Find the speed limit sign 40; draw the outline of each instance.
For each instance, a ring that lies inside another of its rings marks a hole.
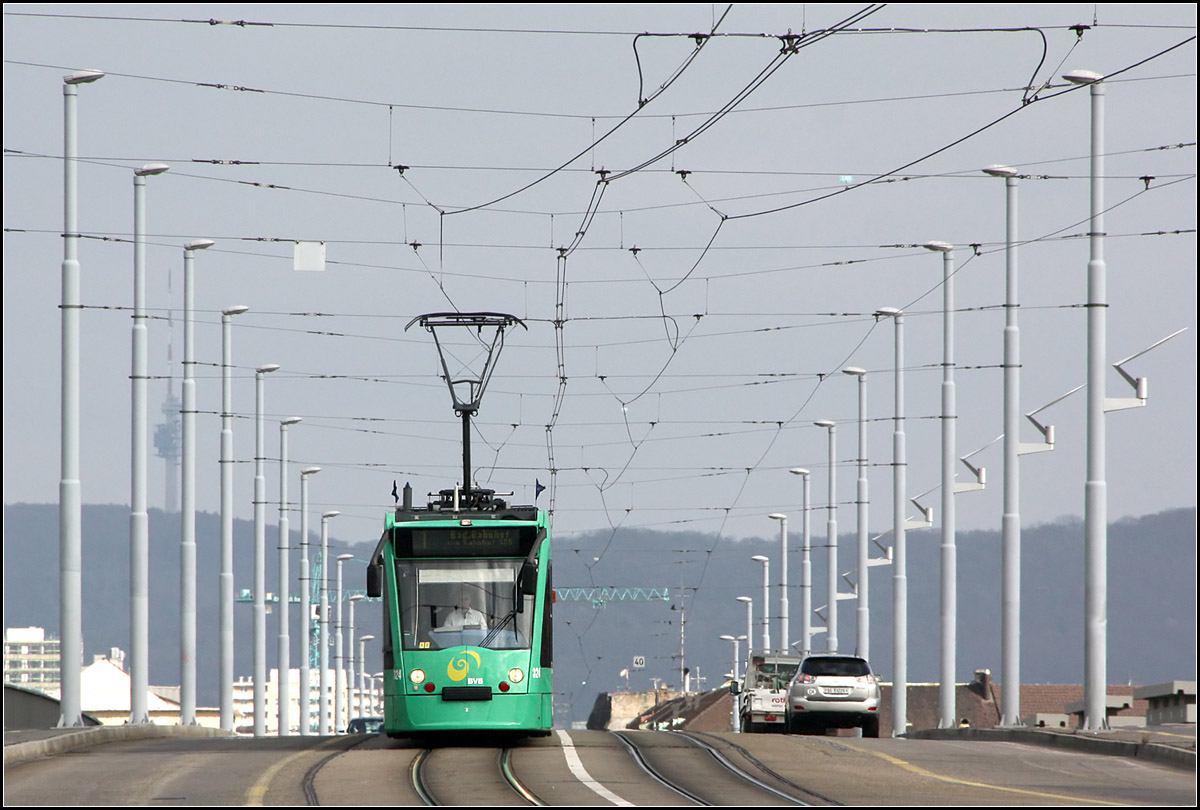
[[[645,657],[640,655],[633,657],[633,663],[632,665],[634,669],[643,669],[645,666]]]

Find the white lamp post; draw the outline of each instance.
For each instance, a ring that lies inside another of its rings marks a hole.
[[[856,508],[857,552],[858,575],[857,579],[856,636],[857,654],[869,660],[870,644],[869,583],[869,564],[868,512],[869,504],[867,469],[866,390],[866,370],[858,367],[845,367],[843,373],[858,378],[858,442]]]
[[[335,692],[335,734],[341,733],[345,725],[345,716],[344,711],[345,703],[344,696],[345,676],[343,658],[342,613],[342,565],[346,560],[354,558],[352,554],[346,553],[338,556],[336,572],[337,577],[335,639],[335,666],[334,670],[335,680],[334,686]]]
[[[803,468],[792,468],[789,473],[802,476],[802,535],[801,586],[801,655],[808,655],[811,650],[812,627],[811,620],[811,600],[812,588],[811,577],[810,494],[810,470]]]
[[[892,697],[893,737],[907,734],[907,601],[905,496],[906,490],[906,441],[904,428],[903,343],[903,312],[895,308],[881,308],[874,313],[876,318],[891,317],[895,324],[895,384],[893,448],[893,533],[894,541],[893,564],[893,692]]]
[[[254,527],[255,535],[254,558],[254,622],[253,629],[254,651],[254,733],[256,737],[266,735],[266,621],[265,598],[265,439],[264,435],[265,375],[279,370],[278,364],[269,364],[256,368],[256,440],[254,494]]]
[[[1020,701],[1020,572],[1021,538],[1019,477],[1020,357],[1017,237],[1017,214],[1018,178],[1016,170],[1008,166],[994,165],[983,170],[987,175],[1005,178],[1006,196],[1006,277],[1005,326],[1003,336],[1003,419],[1004,428],[1003,451],[1004,464],[1002,530],[1002,551],[1001,672],[1002,686],[1001,725],[1008,727],[1021,726]]]
[[[732,642],[734,644],[733,653],[733,678],[736,683],[740,678],[740,641],[748,639],[745,635],[736,636],[728,634],[720,635],[720,639]]]
[[[384,686],[384,673],[376,673],[371,675],[372,703],[372,714],[381,715],[385,712],[382,705]],[[378,682],[378,688],[375,686]]]
[[[956,397],[954,377],[954,302],[953,291],[954,257],[953,246],[943,242],[928,242],[923,247],[943,255],[943,380],[941,389],[942,411],[941,505],[942,511],[941,536],[941,641],[939,703],[939,728],[957,727],[955,695],[956,623],[956,522],[954,492],[954,460],[956,456]]]
[[[745,636],[747,647],[747,665],[745,669],[745,676],[748,678],[750,667],[751,669],[753,626],[753,598],[746,596],[737,596],[736,600],[745,604],[747,613],[747,632]],[[749,700],[750,698],[748,691],[752,686],[746,681],[743,685],[743,700]],[[747,717],[747,731],[750,723],[749,717]]]
[[[739,667],[740,651],[740,641],[746,639],[746,636],[736,636],[729,634],[723,634],[719,638],[733,643],[733,661],[732,678],[735,685],[740,679]],[[733,731],[737,734],[740,730],[738,719],[737,699],[736,696],[732,702],[731,717],[731,723]]]
[[[1107,644],[1107,505],[1104,365],[1106,353],[1106,266],[1104,256],[1104,87],[1102,75],[1091,71],[1073,71],[1062,76],[1069,82],[1089,86],[1091,101],[1090,209],[1087,320],[1088,351],[1087,357],[1087,453],[1085,495],[1085,619],[1084,728],[1090,732],[1108,729],[1106,712]]]
[[[836,502],[836,423],[831,420],[820,420],[813,423],[819,427],[826,428],[828,432],[828,465],[829,469],[827,534],[828,556],[827,588],[828,592],[827,643],[827,651],[835,654],[838,650],[837,569],[838,563]]]
[[[375,639],[375,635],[367,634],[359,637],[359,676],[358,680],[359,688],[359,703],[358,708],[360,716],[368,716],[374,713],[369,694],[370,688],[365,663],[365,646],[367,642]]]
[[[737,596],[736,600],[745,604],[747,613],[747,632],[746,636],[747,646],[747,656],[748,668],[753,646],[752,642],[753,624],[752,614],[753,598],[746,596]]]
[[[290,543],[287,499],[288,427],[302,421],[300,417],[290,417],[280,421],[280,495],[279,518],[279,568],[278,663],[280,674],[277,711],[279,736],[288,736],[290,732],[290,677],[289,564]]]
[[[309,627],[311,614],[310,580],[308,551],[309,539],[308,514],[308,477],[320,471],[321,467],[311,467],[301,470],[301,556],[300,560],[301,618],[301,657],[299,679],[300,697],[299,701],[300,711],[300,734],[306,736],[312,732],[311,719],[312,712],[310,666],[309,660],[311,655]]]
[[[347,668],[348,674],[346,692],[347,690],[346,718],[348,719],[354,707],[354,694],[356,678],[355,639],[356,622],[355,617],[356,604],[364,598],[364,594],[355,594],[348,597],[349,607],[349,616],[347,645],[346,649],[348,661]]]
[[[788,555],[788,538],[787,515],[782,513],[773,513],[768,515],[769,519],[780,521],[781,569],[780,623],[781,635],[780,650],[787,654],[790,648],[790,635],[789,618],[790,610],[788,596],[788,567],[787,563]]]
[[[764,555],[753,555],[751,559],[762,564],[763,570],[763,596],[764,606],[762,620],[762,649],[765,654],[771,651],[769,624],[769,558]]]
[[[213,240],[201,239],[184,244],[184,371],[182,389],[181,518],[180,617],[180,645],[181,725],[196,725],[196,553],[195,530],[195,427],[196,401],[194,367],[194,251],[206,249],[214,244]]]
[[[59,498],[61,679],[59,728],[83,726],[81,703],[81,682],[83,639],[82,630],[82,509],[80,471],[80,268],[78,259],[77,162],[77,85],[93,82],[105,76],[103,72],[91,70],[73,73],[63,77],[64,115],[64,257],[61,269],[61,469]]]
[[[340,515],[340,511],[327,511],[322,515],[321,530],[321,551],[320,556],[321,572],[319,631],[319,734],[323,736],[330,734],[329,695],[329,659],[328,652],[329,642],[328,555],[328,520]]]
[[[131,724],[149,723],[148,705],[149,543],[147,500],[147,355],[148,333],[145,308],[145,262],[146,224],[145,197],[146,177],[166,172],[169,167],[164,164],[147,164],[134,171],[134,304],[132,329],[131,408],[130,618],[130,653],[129,657]]]
[[[234,589],[233,562],[233,462],[231,369],[232,365],[232,317],[246,312],[249,308],[242,304],[222,310],[222,397],[220,459],[220,523],[219,626],[219,678],[220,722],[222,730],[234,731],[233,687],[234,677]]]

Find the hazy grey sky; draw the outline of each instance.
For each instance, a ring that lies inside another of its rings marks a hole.
[[[82,492],[85,503],[129,503],[132,169],[162,161],[172,170],[147,182],[152,428],[171,384],[180,392],[183,243],[201,237],[217,243],[197,256],[198,509],[218,511],[220,308],[245,303],[234,337],[238,517],[252,516],[254,366],[279,363],[267,384],[268,495],[277,497],[278,420],[290,416],[291,497],[298,500],[300,467],[322,466],[310,487],[313,511],[342,510],[335,534],[353,542],[377,537],[394,479],[424,494],[461,478],[460,432],[428,333],[403,328],[417,314],[455,309],[512,312],[529,326],[511,333],[479,415],[473,449],[477,482],[531,501],[536,480],[551,486],[557,535],[619,525],[771,536],[767,512],[798,510],[800,481],[787,468],[812,467],[814,505],[825,504],[827,435],[813,420],[838,419],[838,501],[854,501],[857,399],[846,365],[868,368],[872,532],[890,527],[893,328],[870,317],[881,306],[906,308],[909,494],[938,485],[942,258],[916,246],[932,239],[956,244],[958,451],[963,456],[1000,436],[1004,271],[1004,184],[978,170],[1004,162],[1030,176],[1020,184],[1022,411],[1042,406],[1084,381],[1089,129],[1088,90],[1067,93],[1060,74],[1077,68],[1115,74],[1106,91],[1108,355],[1112,363],[1183,327],[1189,330],[1128,366],[1150,381],[1147,407],[1108,416],[1109,518],[1196,504],[1196,50],[1195,33],[1194,4],[890,5],[830,36],[783,40],[838,25],[868,5],[609,5],[605,6],[6,4],[4,11],[4,502],[56,502],[59,468],[60,269],[62,258],[62,75],[88,67],[109,75],[79,91],[83,370]],[[1022,519],[1030,524],[1084,511],[1084,397],[1082,392],[1039,415],[1057,428],[1055,452],[1023,457]],[[1000,443],[971,458],[989,468],[987,491],[960,496],[959,529],[1000,527]],[[293,271],[295,241],[325,242],[325,272]],[[165,463],[152,457],[151,506],[163,506]],[[1133,395],[1113,371],[1108,396]],[[475,363],[477,349],[460,342],[457,360]]]

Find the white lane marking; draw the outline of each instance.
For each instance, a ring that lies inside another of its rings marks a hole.
[[[569,735],[565,730],[559,729],[555,731],[560,739],[568,767],[573,775],[583,784],[589,788],[599,796],[617,806],[633,806],[633,803],[623,799],[592,778],[585,769]]]

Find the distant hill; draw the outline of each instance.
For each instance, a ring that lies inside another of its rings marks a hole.
[[[129,565],[129,506],[119,505],[84,505],[83,510],[83,605],[84,665],[113,646],[129,651],[130,628]],[[4,615],[6,627],[41,626],[59,636],[59,545],[57,504],[16,504],[4,506]],[[149,513],[150,565],[149,604],[150,684],[178,685],[180,681],[179,601],[180,585],[180,516],[153,509]],[[196,518],[197,574],[197,699],[199,706],[218,706],[219,613],[217,599],[220,533],[219,514],[198,513]],[[234,523],[235,594],[253,587],[254,522],[239,520]],[[235,605],[235,677],[251,676],[253,668],[253,605],[239,603]],[[266,530],[266,581],[268,593],[278,592],[278,524],[271,524]],[[374,604],[356,613],[356,623],[379,638],[380,610]],[[299,605],[293,603],[291,613],[292,668],[300,666]],[[345,590],[365,588],[363,566],[346,564],[343,569],[343,586]],[[274,615],[268,615],[268,669],[276,666],[277,626]],[[363,556],[374,550],[363,545],[351,547],[330,537],[330,560],[347,551]],[[298,596],[299,555],[296,551],[290,567],[292,596]],[[318,519],[309,523],[314,559],[320,540]],[[298,519],[292,527],[292,544],[299,543]]]
[[[760,639],[762,573],[750,555],[767,554],[772,560],[772,582],[777,582],[778,539],[732,540],[701,533],[618,530],[557,537],[554,541],[554,585],[672,588],[669,602],[611,602],[597,609],[589,602],[559,601],[555,607],[555,682],[559,723],[585,719],[599,691],[645,689],[656,680],[677,686],[681,615],[686,620],[685,661],[710,689],[730,670],[733,650],[719,635],[746,633],[746,612],[736,595],[754,597],[756,647]],[[1188,507],[1117,522],[1109,529],[1108,672],[1110,682],[1152,683],[1196,677],[1196,510]],[[1083,675],[1083,526],[1077,518],[1022,530],[1022,680],[1027,683],[1080,683]],[[4,506],[4,610],[6,626],[42,626],[58,634],[58,505],[17,504]],[[129,649],[128,506],[84,506],[84,612],[85,662],[114,646]],[[974,669],[988,668],[1000,678],[1000,532],[958,533],[958,681],[968,681]],[[178,606],[179,578],[178,516],[151,509],[151,684],[173,685],[179,682]],[[939,533],[936,529],[908,532],[909,618],[909,682],[932,682],[938,679]],[[216,706],[219,516],[203,512],[197,516],[198,626],[198,701],[204,706]],[[891,678],[891,568],[871,569],[871,659],[883,678]],[[235,589],[249,588],[252,580],[253,523],[235,522]],[[236,674],[248,675],[252,669],[251,605],[236,606]],[[792,640],[799,631],[800,537],[793,527],[788,550]],[[854,649],[855,602],[840,603],[839,634],[842,650]],[[825,550],[812,551],[813,606],[825,604]],[[360,631],[380,635],[379,607],[363,604],[356,613]],[[267,590],[276,591],[276,527],[268,526]],[[854,567],[854,536],[840,535],[840,568]],[[344,570],[345,588],[362,589],[362,568],[352,565]],[[275,663],[275,616],[268,616],[268,667]],[[369,553],[366,544],[351,546],[331,540],[331,553]],[[381,668],[377,642],[369,643],[368,669]],[[647,668],[621,676],[635,656],[645,656]],[[299,630],[292,626],[293,667],[299,664]],[[772,615],[777,614],[778,586],[771,593]],[[773,643],[779,644],[777,620],[771,627]],[[298,521],[293,521],[293,542],[298,541]]]
[[[680,639],[679,585],[701,583],[700,590],[686,590],[686,663],[712,687],[720,684],[732,661],[732,644],[718,639],[721,634],[741,635],[746,632],[746,608],[734,599],[742,594],[754,598],[754,644],[761,640],[762,568],[748,558],[759,553],[771,557],[771,583],[778,583],[779,538],[738,541],[703,534],[620,530],[557,538],[555,548],[555,585],[673,586],[671,602],[614,602],[599,610],[581,602],[556,605],[556,688],[568,693],[572,719],[585,719],[597,692],[626,688],[621,673],[637,654],[647,657],[647,669],[628,675],[632,689],[650,688],[654,677],[677,686]],[[1196,677],[1196,510],[1187,507],[1110,525],[1108,579],[1108,681],[1146,684]],[[1026,528],[1022,531],[1022,681],[1028,683],[1081,683],[1083,678],[1083,521],[1075,519]],[[957,533],[958,587],[957,681],[970,681],[974,669],[988,668],[1000,680],[1000,532],[972,531]],[[939,680],[940,531],[936,528],[907,532],[909,637],[908,678],[911,683]],[[886,680],[891,678],[892,582],[890,565],[870,569],[871,658],[874,667]],[[793,642],[799,635],[800,538],[793,524],[789,529],[789,596]],[[812,557],[813,607],[826,604],[825,548],[813,548]],[[855,647],[855,601],[840,602],[839,645],[844,652]],[[844,571],[855,567],[855,536],[842,532],[839,541],[839,567]],[[778,585],[772,585],[772,617],[778,614]],[[771,623],[772,643],[779,644],[778,621]],[[824,531],[811,537],[813,546],[824,545]],[[823,651],[826,637],[816,635],[813,645]]]

